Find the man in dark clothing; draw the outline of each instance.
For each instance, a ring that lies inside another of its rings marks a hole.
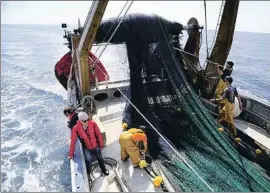
[[[65,108],[63,112],[66,117],[68,117],[68,121],[67,124],[68,122],[67,126],[71,129],[75,126],[78,120],[78,114],[75,109],[76,108],[68,107],[66,108]]]

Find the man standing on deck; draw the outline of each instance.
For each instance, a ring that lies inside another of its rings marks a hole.
[[[211,99],[211,101],[216,102],[223,100],[225,105],[220,111],[219,117],[217,122],[221,124],[224,120],[228,125],[228,128],[233,137],[236,137],[237,135],[236,129],[234,125],[233,114],[235,98],[236,97],[238,98],[239,104],[240,109],[242,110],[242,105],[241,100],[238,94],[236,87],[234,87],[231,85],[233,81],[232,77],[230,76],[226,76],[225,81],[227,87],[224,91],[221,99]]]
[[[90,120],[88,114],[84,112],[80,112],[78,115],[79,120],[72,130],[71,137],[70,150],[68,156],[69,159],[73,159],[76,143],[77,137],[80,136],[83,140],[86,148],[84,148],[84,152],[86,160],[87,166],[87,171],[89,174],[91,169],[92,163],[92,153],[97,158],[98,162],[99,165],[103,174],[108,175],[109,175],[109,173],[106,168],[104,160],[101,153],[101,149],[104,147],[102,135],[98,126],[94,121]]]
[[[215,97],[213,98],[218,99],[216,102],[219,106],[223,107],[225,105],[225,101],[224,101],[222,96],[223,92],[226,88],[227,86],[225,82],[225,78],[226,76],[230,76],[233,70],[234,63],[231,61],[227,61],[227,63],[224,70],[223,69],[222,74],[219,78],[218,84],[215,91]]]
[[[76,125],[78,120],[79,120],[78,116],[78,112],[75,111],[77,110],[73,107],[66,107],[63,112],[64,114],[68,119],[67,123],[67,127],[71,129],[72,132],[73,127]],[[83,150],[84,151],[85,147],[86,149],[84,141],[79,135],[78,137],[81,143]]]

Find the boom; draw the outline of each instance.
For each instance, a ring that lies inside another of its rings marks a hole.
[[[94,1],[91,8],[92,8],[88,14],[81,37],[76,50],[77,62],[79,68],[80,86],[81,84],[82,97],[88,94],[90,94],[90,82],[89,77],[88,56],[88,50],[90,51],[96,35],[99,26],[103,16],[108,3],[108,0],[96,1],[98,0]]]

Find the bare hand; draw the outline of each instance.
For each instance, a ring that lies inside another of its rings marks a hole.
[[[210,102],[215,102],[215,99],[210,99]]]
[[[73,159],[73,156],[68,156],[68,159]]]

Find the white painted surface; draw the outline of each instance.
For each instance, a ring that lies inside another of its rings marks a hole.
[[[106,178],[101,176],[94,180],[91,188],[91,192],[110,192],[109,185],[109,184]]]
[[[235,99],[235,104],[233,112],[234,118],[238,117],[241,113],[241,111],[239,107],[239,102],[236,96]]]
[[[270,149],[270,138],[267,137],[258,132],[253,129],[249,127],[248,126],[245,130],[244,128],[244,132],[249,136],[254,139],[261,144],[267,148]]]

